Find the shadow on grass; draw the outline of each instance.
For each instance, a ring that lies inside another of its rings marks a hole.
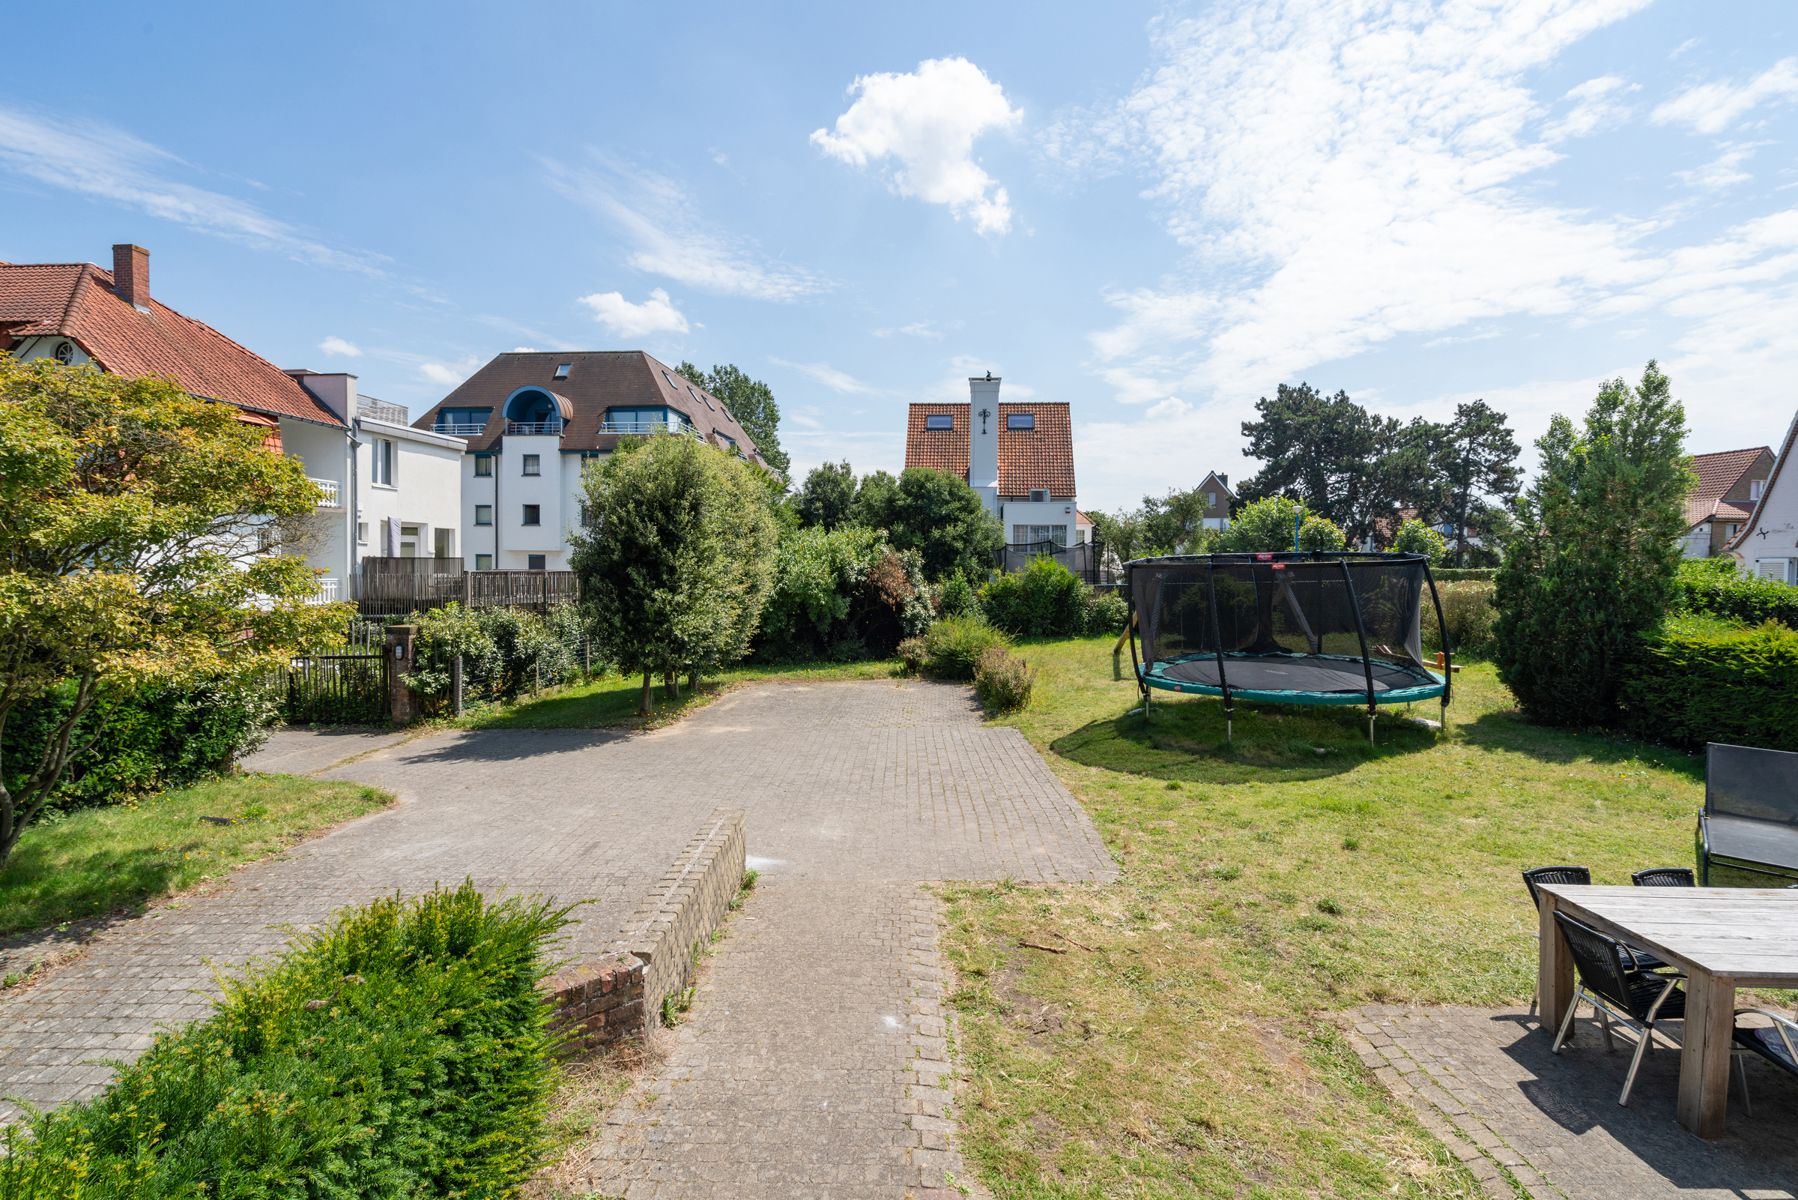
[[[1457,738],[1482,749],[1513,752],[1550,764],[1645,762],[1701,781],[1704,775],[1704,756],[1676,748],[1651,744],[1607,729],[1573,730],[1529,723],[1517,710],[1488,711],[1469,723],[1454,726]]]
[[[77,856],[46,850],[27,833],[0,876],[0,937],[8,937],[68,922],[83,922],[83,928],[69,931],[71,941],[83,939],[107,924],[136,916],[146,898],[170,891],[179,876],[183,856],[203,848],[198,839],[125,851],[101,850]],[[97,925],[88,919],[103,918]]]
[[[1146,717],[1139,712],[1093,722],[1051,742],[1051,750],[1063,757],[1090,767],[1171,781],[1223,784],[1323,779],[1376,760],[1426,750],[1438,744],[1440,733],[1384,709],[1376,727],[1376,745],[1368,745],[1365,712],[1358,708],[1315,708],[1238,704],[1235,709],[1234,742],[1227,740],[1222,702],[1199,700],[1165,701],[1157,698]]]

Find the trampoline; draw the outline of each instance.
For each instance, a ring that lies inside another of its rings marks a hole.
[[[1233,735],[1234,701],[1308,705],[1364,705],[1368,714],[1370,740],[1378,706],[1437,699],[1445,717],[1452,690],[1452,662],[1440,604],[1425,556],[1416,553],[1292,552],[1163,557],[1134,560],[1125,565],[1132,615],[1127,634],[1145,707],[1153,689],[1219,697],[1224,701],[1227,735]],[[1422,661],[1420,639],[1425,590],[1444,646],[1439,675]]]

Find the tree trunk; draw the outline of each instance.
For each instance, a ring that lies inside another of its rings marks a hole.
[[[646,670],[643,675],[639,714],[646,716],[650,714],[652,707],[652,677],[650,672]]]
[[[698,668],[694,668],[689,672],[688,681],[688,689],[690,694],[696,694],[699,688],[700,674]]]
[[[670,670],[664,674],[664,696],[669,699],[678,701],[680,697],[678,672]]]

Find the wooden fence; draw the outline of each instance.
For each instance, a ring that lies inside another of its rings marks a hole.
[[[578,594],[574,573],[567,571],[498,570],[468,572],[459,560],[412,558],[370,557],[362,560],[357,601],[361,612],[367,615],[397,615],[439,607],[453,601],[469,608],[502,607],[545,609],[554,604],[574,601]]]

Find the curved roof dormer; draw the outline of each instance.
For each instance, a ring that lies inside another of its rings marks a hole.
[[[567,398],[538,386],[528,385],[516,389],[506,398],[502,410],[507,432],[515,434],[560,434],[573,413],[573,406]]]

